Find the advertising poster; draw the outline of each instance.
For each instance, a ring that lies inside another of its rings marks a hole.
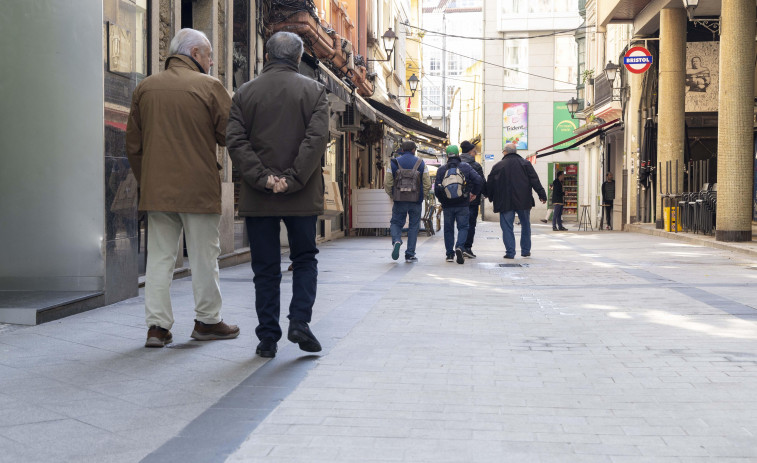
[[[577,124],[578,120],[572,118],[569,111],[568,111],[566,102],[554,102],[553,113],[553,144],[575,136],[574,131],[578,126]],[[570,145],[571,141],[554,147],[554,149],[562,149]]]
[[[503,103],[503,149],[506,144],[511,142],[516,144],[517,150],[523,150],[528,149],[528,103]]]

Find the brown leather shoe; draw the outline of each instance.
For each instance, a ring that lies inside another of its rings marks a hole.
[[[229,325],[221,321],[215,324],[207,324],[195,320],[195,326],[193,331],[191,337],[197,340],[203,341],[233,339],[239,335],[240,331],[237,325]]]
[[[145,347],[156,348],[161,348],[168,344],[172,342],[172,335],[170,331],[166,329],[162,328],[158,326],[151,326],[148,330],[146,344],[145,342]]]

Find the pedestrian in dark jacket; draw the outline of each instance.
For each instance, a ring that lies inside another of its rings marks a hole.
[[[471,166],[461,160],[458,147],[454,145],[449,145],[446,150],[448,162],[437,170],[434,188],[434,192],[442,206],[444,217],[444,234],[446,254],[446,261],[451,262],[455,261],[459,264],[463,264],[465,258],[463,252],[468,230],[470,202],[476,199],[481,192],[483,180]],[[455,223],[459,234],[455,243]]]
[[[482,166],[475,160],[476,153],[476,149],[474,145],[468,141],[463,141],[460,146],[462,153],[460,157],[462,161],[470,165],[482,179],[482,189],[480,195],[470,202],[469,209],[469,226],[467,238],[463,250],[464,257],[473,258],[477,257],[472,250],[472,246],[474,241],[476,226],[482,198],[486,196],[486,182]]]
[[[535,204],[533,197],[532,190],[536,192],[541,202],[545,203],[547,199],[545,191],[532,164],[518,155],[515,144],[509,143],[505,146],[503,159],[494,165],[487,180],[487,196],[494,205],[494,212],[500,213],[500,224],[503,234],[503,239],[506,249],[505,259],[513,259],[515,255],[515,239],[513,226],[514,218],[517,213],[521,226],[521,235],[520,244],[522,257],[527,257],[531,255],[531,243],[530,210]]]
[[[431,191],[431,183],[428,169],[420,158],[416,156],[417,145],[412,141],[406,141],[402,143],[400,156],[391,160],[385,174],[385,190],[393,201],[392,216],[390,222],[390,232],[392,239],[392,260],[398,260],[402,242],[401,238],[403,225],[408,221],[408,241],[405,256],[406,263],[414,263],[418,262],[415,251],[419,231],[424,197]],[[408,190],[404,193],[398,189],[405,178],[409,179],[414,176],[415,180],[413,186],[403,185]],[[403,173],[398,173],[401,168]],[[411,196],[415,197],[409,201]]]
[[[259,323],[255,331],[260,341],[255,352],[262,357],[274,357],[282,332],[279,324],[281,268],[280,237],[280,221],[286,225],[293,268],[293,294],[289,309],[289,324],[288,339],[307,352],[318,352],[322,347],[309,328],[317,290],[316,229],[317,216],[323,212],[324,183],[321,165],[329,137],[329,109],[325,86],[297,72],[303,49],[302,41],[295,33],[277,32],[266,43],[266,63],[260,76],[242,86],[233,97],[226,139],[229,153],[243,180],[239,208],[239,216],[245,216],[251,251],[251,265],[254,273],[255,303]]]
[[[562,183],[564,179],[564,171],[558,171],[552,185],[552,203],[554,207],[554,211],[552,223],[553,231],[567,231],[562,222],[562,217],[564,202],[564,191]]]
[[[601,189],[603,208],[603,213],[606,218],[606,224],[607,230],[612,229],[612,210],[615,197],[615,183],[612,172],[608,172],[606,175],[606,181],[602,183]]]

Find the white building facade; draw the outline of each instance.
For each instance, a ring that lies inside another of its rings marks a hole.
[[[578,0],[486,0],[484,4],[483,26],[485,37],[498,37],[503,40],[490,40],[486,42],[483,55],[484,107],[483,152],[485,173],[489,174],[493,165],[501,159],[505,141],[517,143],[519,154],[525,158],[554,144],[559,135],[578,127],[578,121],[567,114],[565,104],[571,97],[575,97],[578,80],[578,53],[575,32],[582,22],[578,8]],[[556,170],[571,166],[568,173],[576,183],[571,208],[566,204],[565,219],[574,218],[578,210],[580,191],[579,179],[583,168],[577,148],[538,159],[534,166],[546,190]],[[537,202],[531,222],[544,217],[546,207]],[[484,215],[486,220],[499,220],[488,201]]]

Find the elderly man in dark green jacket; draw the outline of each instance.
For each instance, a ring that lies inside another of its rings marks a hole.
[[[256,299],[255,303],[259,322],[256,333],[260,341],[255,352],[262,357],[274,357],[282,331],[279,323],[280,305],[281,260],[279,235],[281,221],[286,225],[293,267],[293,294],[289,309],[288,339],[307,352],[318,352],[322,347],[309,328],[317,289],[316,230],[317,216],[323,212],[324,185],[321,167],[329,136],[328,124],[329,110],[325,86],[297,72],[304,44],[297,35],[286,32],[277,32],[266,43],[266,64],[260,76],[242,86],[233,98],[226,139],[232,161],[242,174],[242,184],[239,214],[245,216],[251,251]]]

